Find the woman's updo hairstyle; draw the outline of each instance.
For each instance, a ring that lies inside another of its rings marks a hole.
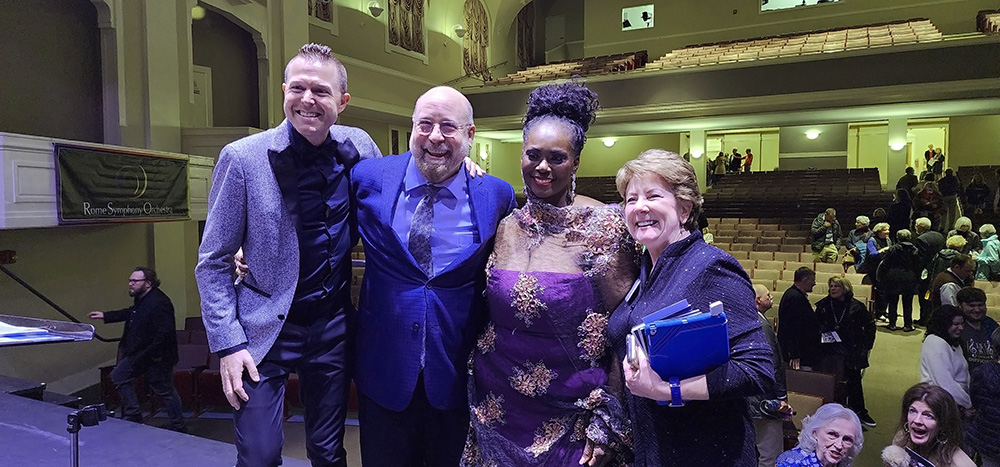
[[[570,140],[575,157],[579,157],[586,140],[585,134],[589,127],[595,120],[595,115],[599,105],[597,94],[577,82],[568,82],[560,84],[550,84],[539,87],[532,91],[527,102],[527,108],[523,121],[523,137],[525,141],[535,123],[551,119],[562,121],[568,124],[572,129],[573,133]]]

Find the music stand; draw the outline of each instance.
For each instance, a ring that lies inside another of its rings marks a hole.
[[[67,322],[9,315],[0,315],[0,347],[40,344],[46,343],[88,341],[94,338],[95,326],[88,324]],[[95,404],[73,412],[67,416],[67,430],[71,435],[72,439],[71,450],[71,465],[75,467],[79,466],[79,431],[84,426],[96,426],[99,422],[107,419],[107,412],[103,404]]]

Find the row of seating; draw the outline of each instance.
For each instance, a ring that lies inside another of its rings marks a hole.
[[[871,215],[875,207],[885,207],[891,202],[892,194],[881,190],[881,182],[877,168],[851,169],[830,169],[760,172],[725,176],[704,194],[706,215],[720,217],[772,217],[798,213],[806,217],[800,227],[807,230],[812,218],[830,206],[836,209],[843,229],[849,229],[857,215]]]
[[[786,57],[791,57],[914,43],[940,41],[943,35],[927,18],[888,23],[828,30],[710,44],[690,46],[674,50],[646,65],[645,70],[683,68]]]
[[[977,30],[986,34],[1000,34],[1000,10],[982,10],[977,16]]]
[[[623,72],[642,68],[648,62],[648,54],[646,50],[641,51],[599,56],[567,61],[551,63],[532,67],[509,74],[496,80],[484,83],[490,85],[498,85],[569,78],[576,76],[601,75]]]

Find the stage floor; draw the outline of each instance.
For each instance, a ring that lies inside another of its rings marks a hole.
[[[236,457],[235,445],[169,431],[150,426],[110,418],[96,426],[82,428],[79,434],[80,465],[90,467],[103,466],[186,467],[234,465]],[[0,392],[0,466],[64,467],[70,464],[72,437],[67,431],[67,417],[73,409]],[[283,466],[310,466],[309,462],[284,455]]]

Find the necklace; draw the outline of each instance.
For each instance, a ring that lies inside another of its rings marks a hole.
[[[846,316],[846,312],[849,304],[845,297],[843,301],[843,305],[840,311],[840,318],[837,317],[837,311],[835,305],[838,300],[831,300],[831,309],[835,322],[834,330],[839,332],[840,324]]]

